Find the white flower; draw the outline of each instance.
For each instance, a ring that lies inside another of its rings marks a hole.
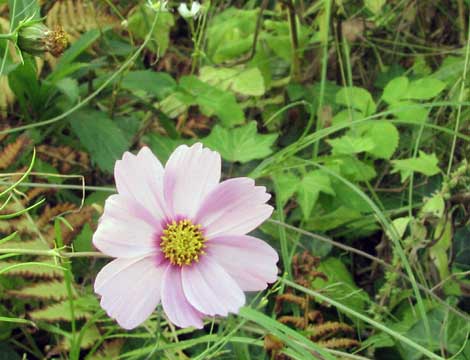
[[[151,9],[155,11],[169,12],[168,5],[168,1],[159,1],[147,0],[147,6]]]
[[[199,11],[200,13],[201,8],[201,4],[197,1],[193,1],[191,5],[191,8],[189,9],[187,4],[185,3],[181,3],[177,9],[179,13],[182,17],[186,19],[191,18],[197,18]]]

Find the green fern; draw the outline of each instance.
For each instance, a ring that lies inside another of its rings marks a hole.
[[[61,281],[54,280],[50,281],[37,283],[29,286],[26,286],[19,290],[12,290],[8,291],[8,294],[21,298],[29,299],[50,300],[54,300],[59,301],[67,298],[68,295],[65,283]]]

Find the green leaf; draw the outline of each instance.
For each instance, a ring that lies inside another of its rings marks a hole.
[[[287,201],[292,197],[297,190],[299,185],[300,180],[298,176],[291,172],[286,171],[284,172],[280,172],[273,174],[272,179],[276,186],[276,195],[279,199],[281,206],[284,206]]]
[[[367,8],[370,11],[375,15],[379,15],[381,11],[383,6],[386,4],[386,0],[364,0],[364,4]]]
[[[341,157],[340,170],[341,174],[347,178],[354,181],[368,181],[376,177],[376,173],[375,168],[371,165],[360,160],[356,157],[352,155]]]
[[[262,96],[266,91],[263,77],[260,70],[256,67],[246,69],[224,68],[217,68],[206,66],[200,69],[200,79],[222,90],[231,90],[242,95],[251,96]]]
[[[41,262],[51,266],[39,266],[36,263],[32,264],[18,262],[6,261],[0,261],[0,271],[13,265],[20,264],[24,264],[24,265],[12,268],[2,275],[7,276],[20,276],[26,278],[43,278],[48,279],[57,278],[59,279],[63,277],[63,272],[62,270],[52,266],[57,264],[49,259],[38,259],[35,261],[41,261]],[[13,242],[9,242],[8,244],[10,247]],[[21,249],[25,249],[22,246]]]
[[[365,151],[379,159],[390,159],[399,145],[399,132],[394,124],[385,120],[377,120],[375,121],[368,122],[360,127],[362,131],[362,135],[372,141],[375,146],[371,149]]]
[[[332,195],[336,195],[331,185],[329,176],[320,170],[315,170],[306,174],[302,179],[298,185],[297,196],[297,200],[302,210],[303,215],[306,220],[310,218],[311,213],[317,201],[318,197],[321,192]]]
[[[428,119],[429,109],[417,103],[405,100],[403,100],[392,104],[389,108],[393,113],[393,114],[397,119],[411,121],[419,123],[423,123]]]
[[[13,29],[17,26],[20,21],[31,17],[34,19],[39,19],[41,15],[40,12],[40,6],[38,0],[8,0],[8,5],[10,13],[10,19],[11,25]]]
[[[438,95],[445,88],[446,84],[440,80],[433,78],[429,77],[427,78],[422,78],[411,82],[408,87],[405,98],[409,99],[420,100],[428,100]]]
[[[393,79],[388,83],[384,89],[383,96],[382,94],[382,99],[388,103],[388,104],[392,104],[404,98],[408,89],[409,81],[407,77],[402,76]]]
[[[108,172],[112,172],[114,167],[115,161],[121,158],[123,154],[128,148],[129,144],[126,138],[119,127],[110,119],[106,113],[88,108],[75,113],[71,117],[70,121],[73,132],[77,135],[84,147],[90,152],[92,160],[103,170]]]
[[[250,50],[252,46],[258,12],[258,10],[245,10],[237,9],[233,7],[229,7],[228,9],[218,14],[212,18],[207,31],[208,46],[207,51],[208,56],[215,64],[236,58]]]
[[[177,146],[184,144],[190,145],[193,141],[185,139],[172,139],[166,136],[161,135],[152,133],[145,136],[144,139],[145,143],[151,148],[153,152],[162,163],[166,163],[171,153],[175,150]]]
[[[364,152],[367,151],[371,151],[375,146],[374,142],[370,138],[354,137],[349,135],[345,135],[339,138],[326,140],[329,145],[332,146],[332,153],[335,155],[339,155],[343,154],[346,155]]]
[[[345,87],[340,89],[336,95],[336,103],[361,111],[365,116],[368,116],[374,114],[376,110],[376,105],[370,93],[366,90],[362,88],[354,87]]]
[[[361,213],[355,210],[342,206],[332,212],[325,215],[317,216],[311,218],[309,222],[305,225],[308,230],[321,231],[326,231],[334,229],[339,227],[351,221],[356,220],[362,217]]]
[[[156,54],[163,55],[166,51],[169,45],[169,39],[171,27],[174,25],[174,17],[172,13],[168,12],[161,12],[157,15],[150,9],[146,5],[142,5],[136,9],[136,11],[128,18],[128,29],[139,39],[144,40],[149,32],[155,16],[158,16],[157,22],[153,31],[152,38],[147,44],[147,48]]]
[[[412,172],[417,172],[423,174],[427,176],[432,176],[441,172],[438,166],[438,159],[434,153],[429,155],[423,152],[424,151],[419,151],[419,156],[416,158],[412,158],[392,161],[393,167],[392,173],[400,172],[401,178],[402,183],[410,176]]]
[[[349,271],[339,258],[330,257],[321,261],[318,270],[326,274],[328,278],[326,281],[320,278],[315,279],[312,283],[313,288],[317,290],[323,289],[325,295],[334,300],[339,301],[344,305],[353,310],[364,315],[366,305],[369,300],[367,293],[356,285]],[[358,321],[355,317],[345,314],[347,316],[354,321]]]
[[[219,117],[223,125],[227,127],[232,127],[235,125],[243,123],[245,119],[243,110],[236,100],[234,94],[219,89],[200,80],[194,76],[186,76],[181,78],[180,83],[180,87],[183,91],[178,98],[187,105],[191,105],[195,104],[199,105],[201,110],[205,115],[210,116],[215,115]]]
[[[271,147],[277,138],[277,134],[272,134],[262,135],[257,133],[257,125],[254,120],[243,126],[232,129],[227,129],[217,125],[213,129],[209,136],[201,140],[204,144],[214,150],[218,151],[225,160],[233,162],[237,161],[244,163],[252,160],[265,158],[272,153]]]
[[[132,71],[127,73],[122,80],[121,86],[125,89],[136,92],[142,91],[155,96],[156,98],[161,100],[172,93],[175,89],[177,85],[175,80],[168,73],[160,72],[156,72],[148,70],[140,70],[138,71]]]

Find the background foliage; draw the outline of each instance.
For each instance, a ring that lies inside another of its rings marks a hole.
[[[68,34],[71,45],[60,58],[23,56],[8,41],[0,39],[0,289],[0,358],[129,359],[267,359],[365,359],[470,359],[470,310],[469,139],[469,1],[360,0],[205,1],[197,19],[183,19],[176,10],[179,2],[170,1],[168,12],[154,11],[146,2],[70,0],[0,0],[0,33],[7,33],[28,16],[42,17],[50,29],[61,25]],[[147,144],[163,162],[177,145],[199,141],[222,154],[224,176],[250,176],[272,192],[275,214],[257,233],[280,252],[280,280],[265,293],[251,296],[238,316],[209,320],[202,331],[173,329],[157,311],[139,330],[124,332],[104,314],[92,289],[93,278],[105,262],[94,250],[90,241],[107,196],[114,191],[112,173],[115,160]]]

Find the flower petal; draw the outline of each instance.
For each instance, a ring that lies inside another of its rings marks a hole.
[[[163,168],[160,162],[153,154],[149,148],[143,147],[136,156],[127,151],[121,160],[116,161],[114,172],[116,185],[118,193],[133,199],[147,209],[152,216],[161,220],[167,216],[163,202]]]
[[[269,205],[265,204],[270,198],[270,194],[266,193],[266,188],[261,186],[255,186],[253,180],[248,178],[233,178],[225,181],[219,184],[204,200],[195,218],[197,223],[201,224],[204,228],[206,237],[210,238],[217,237],[221,235],[243,235],[249,232],[258,226],[272,215],[273,208]]]
[[[98,227],[93,237],[93,243],[101,252],[114,257],[136,257],[148,255],[158,251],[154,239],[157,233],[161,232],[161,225],[147,210],[138,203],[133,200],[122,195],[112,195],[106,200],[104,213],[100,220]]]
[[[203,324],[202,319],[203,315],[192,306],[188,301],[183,291],[181,276],[181,268],[175,266],[169,265],[166,270],[163,278],[162,297],[162,305],[164,310],[170,321],[179,327],[184,328],[189,327],[202,328]]]
[[[129,259],[118,258],[109,263],[98,273],[94,286],[95,292],[102,296],[101,301],[101,305],[110,317],[116,319],[120,326],[126,329],[133,329],[145,321],[152,313],[160,301],[160,296],[164,267],[156,265],[154,257],[149,257]]]
[[[209,255],[217,261],[237,283],[243,291],[259,291],[265,289],[268,283],[274,283],[277,279],[278,268],[276,264],[279,259],[276,251],[264,241],[250,236],[224,236],[212,239],[207,250]]]
[[[228,312],[237,313],[240,307],[244,305],[245,301],[245,295],[238,285],[227,273],[220,265],[209,257],[205,256],[200,262],[191,266],[186,266],[182,268],[182,276],[184,293],[190,304],[203,313],[209,315],[221,315],[226,316]]]
[[[183,145],[179,146],[171,155],[166,165],[164,175],[164,194],[166,203],[170,206],[173,216],[182,215],[190,218],[194,216],[202,201],[207,194],[216,187],[220,179],[221,173],[221,159],[218,153],[202,147],[202,144],[197,143],[190,147]]]

